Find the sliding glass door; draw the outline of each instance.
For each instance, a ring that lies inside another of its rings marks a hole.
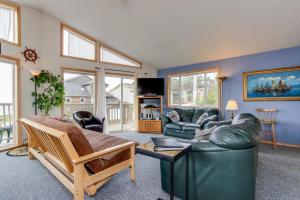
[[[119,131],[125,131],[134,130],[134,104],[135,84],[135,80],[132,78],[123,77],[119,76],[112,76],[107,75],[105,78],[106,105],[107,109],[107,113],[108,131],[112,132]]]
[[[1,149],[17,144],[17,112],[17,96],[18,98],[17,89],[17,67],[16,62],[5,59],[0,58],[0,149]]]

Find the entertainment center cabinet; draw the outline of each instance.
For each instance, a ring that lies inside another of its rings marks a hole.
[[[163,97],[161,96],[138,96],[138,101],[137,99],[138,105],[138,131],[142,133],[162,133],[162,126],[161,122],[160,117],[163,111],[163,106],[162,108],[163,102]]]

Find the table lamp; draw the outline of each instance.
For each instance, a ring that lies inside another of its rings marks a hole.
[[[234,111],[238,110],[238,106],[236,101],[232,99],[228,101],[226,106],[226,110],[230,111],[229,117],[232,119],[234,118]]]

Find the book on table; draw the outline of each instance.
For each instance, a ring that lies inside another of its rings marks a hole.
[[[154,145],[154,150],[157,151],[168,151],[177,150],[181,150],[185,148],[191,144],[185,144],[177,141],[176,139],[172,138],[156,138],[152,137],[151,139]]]

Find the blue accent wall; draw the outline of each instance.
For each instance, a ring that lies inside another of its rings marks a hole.
[[[276,108],[280,111],[277,114],[277,124],[276,128],[277,132],[277,142],[292,144],[300,144],[300,101],[268,101],[246,102],[243,101],[243,82],[242,73],[250,71],[269,69],[294,66],[300,66],[300,46],[296,47],[284,49],[249,55],[208,62],[169,68],[158,71],[158,78],[166,78],[168,74],[173,73],[218,66],[221,67],[222,76],[228,76],[227,80],[223,82],[223,105],[226,105],[227,101],[232,98],[236,100],[239,106],[239,113],[244,112],[248,112],[256,115],[256,108]],[[164,101],[164,105],[166,105],[166,95]],[[164,106],[165,111],[168,109]]]

